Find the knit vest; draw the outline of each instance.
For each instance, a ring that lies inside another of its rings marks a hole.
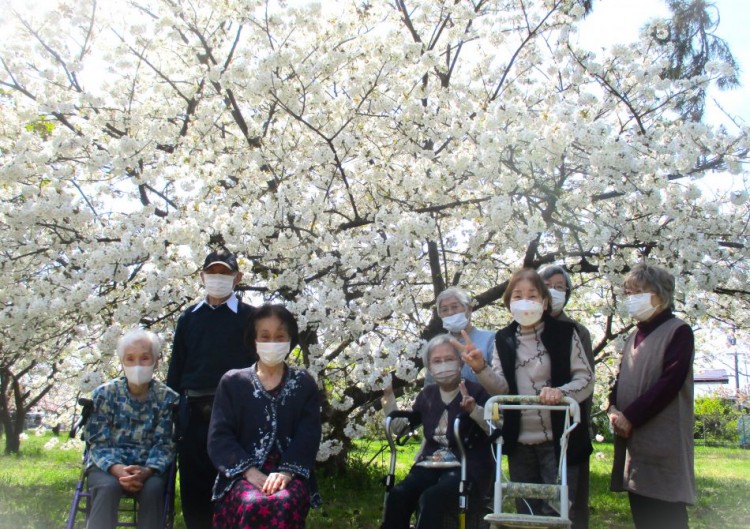
[[[693,377],[691,369],[677,395],[662,411],[644,424],[633,429],[628,440],[616,436],[611,487],[613,491],[628,491],[647,497],[674,502],[694,503],[695,497],[693,438],[694,411],[693,404]],[[617,409],[624,410],[635,400],[653,386],[663,371],[664,354],[677,329],[687,323],[677,318],[671,318],[654,329],[638,346],[634,347],[636,331],[631,334],[624,348],[617,385]]]
[[[552,387],[559,387],[571,381],[570,359],[572,338],[575,331],[575,324],[557,320],[546,314],[543,316],[544,326],[540,339],[550,357]],[[504,374],[509,386],[509,394],[518,395],[516,376],[516,355],[517,349],[516,334],[519,324],[515,321],[496,333],[495,344]],[[570,434],[568,452],[568,463],[577,464],[587,459],[593,450],[585,424],[576,427]],[[511,455],[518,442],[521,414],[519,410],[508,410],[503,413],[503,451]],[[554,411],[551,415],[555,448],[558,459],[560,448],[559,443],[564,427],[564,413]]]
[[[440,447],[434,439],[435,430],[444,411],[448,411],[448,426],[447,437],[451,451],[458,456],[459,452],[456,442],[453,426],[455,418],[460,415],[466,415],[462,410],[460,404],[462,399],[460,393],[449,403],[445,404],[441,399],[439,387],[435,384],[424,388],[418,396],[414,406],[414,411],[420,412],[424,430],[424,439],[423,454],[431,454]],[[493,473],[486,471],[493,468],[494,462],[489,438],[479,425],[467,417],[461,424],[462,438],[467,455],[467,475],[469,479],[481,484],[480,490],[485,490]],[[465,380],[467,391],[475,400],[477,405],[484,405],[489,396],[480,384]]]

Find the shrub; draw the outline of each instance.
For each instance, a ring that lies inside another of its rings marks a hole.
[[[700,397],[695,400],[695,415],[694,438],[703,440],[707,445],[728,444],[736,445],[738,441],[737,422],[741,414],[732,400],[714,396],[712,397]]]

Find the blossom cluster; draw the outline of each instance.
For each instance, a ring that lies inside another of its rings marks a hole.
[[[116,342],[123,329],[141,323],[170,338],[178,314],[201,294],[197,270],[215,236],[240,254],[246,300],[283,300],[310,335],[300,359],[326,391],[325,410],[356,421],[340,432],[329,431],[320,452],[322,459],[343,449],[336,435],[357,436],[372,415],[362,411],[394,378],[411,383],[421,377],[420,349],[427,327],[435,329],[434,299],[441,286],[457,283],[475,294],[488,293],[490,305],[474,313],[475,320],[493,329],[507,320],[496,290],[518,266],[556,261],[575,271],[576,293],[570,309],[590,324],[595,313],[610,319],[616,330],[626,326],[617,310],[623,271],[643,259],[669,267],[678,278],[678,307],[690,320],[729,318],[747,324],[750,201],[743,169],[749,147],[748,128],[729,122],[720,127],[680,119],[679,103],[723,74],[719,63],[697,76],[672,81],[663,75],[670,50],[655,40],[662,33],[644,31],[639,41],[596,52],[579,48],[574,38],[582,11],[578,1],[454,2],[415,1],[407,13],[396,3],[312,3],[287,7],[235,0],[195,6],[188,12],[174,3],[149,0],[140,3],[58,0],[54,10],[20,10],[3,22],[3,90],[0,94],[0,231],[2,246],[0,353],[19,373],[32,364],[39,385],[66,377],[87,365],[107,374]],[[719,170],[743,174],[745,187],[714,196],[706,191],[708,178],[724,178]],[[79,377],[83,389],[100,380],[93,373]]]

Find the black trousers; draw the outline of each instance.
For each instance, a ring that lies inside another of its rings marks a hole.
[[[687,507],[685,503],[679,502],[670,502],[647,497],[629,492],[629,499],[632,517],[636,529],[688,529],[688,522]]]
[[[443,519],[447,514],[458,511],[458,489],[460,482],[460,468],[436,469],[414,466],[404,480],[394,487],[390,492],[386,504],[383,529],[409,529],[411,516],[419,506],[420,511],[415,529],[437,529],[443,526]],[[477,504],[478,498],[473,489],[469,505]]]
[[[187,426],[183,431],[178,447],[180,490],[182,509],[187,529],[211,529],[213,510],[213,506],[211,501],[213,485],[216,477],[216,471],[209,458],[207,450],[208,421],[191,415]]]
[[[572,529],[588,529],[590,516],[589,498],[590,482],[590,463],[588,457],[584,461],[577,465],[578,470],[577,483],[573,489],[575,492],[570,496],[573,502],[571,507],[570,514],[572,525]]]

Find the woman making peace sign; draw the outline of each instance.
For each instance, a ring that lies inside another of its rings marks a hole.
[[[491,394],[538,395],[544,404],[557,405],[565,395],[571,397],[580,403],[592,394],[594,382],[593,373],[573,324],[556,320],[550,316],[551,297],[545,283],[534,269],[523,269],[513,274],[503,297],[504,305],[510,310],[514,321],[496,334],[493,362],[490,370],[480,352],[467,341],[463,356],[464,361],[472,367],[481,385]],[[556,483],[559,455],[559,441],[562,431],[562,414],[551,415],[549,411],[528,410],[523,412],[507,411],[504,416],[503,434],[504,450],[508,455],[510,480],[529,483]],[[571,486],[569,497],[574,498],[577,466],[590,455],[592,449],[586,427],[578,427],[572,431],[568,453],[568,481]],[[519,499],[515,500],[517,511],[523,513],[549,514],[549,506],[538,500]]]
[[[437,383],[427,386],[417,395],[412,411],[419,412],[424,428],[425,443],[422,451],[406,478],[392,489],[388,497],[383,529],[408,529],[411,516],[419,505],[420,512],[415,529],[433,529],[441,526],[446,513],[457,506],[460,477],[459,455],[453,431],[454,420],[462,412],[469,414],[471,446],[467,451],[467,478],[475,484],[472,491],[480,497],[487,488],[491,479],[492,457],[481,405],[490,397],[479,384],[461,380],[460,371],[462,365],[460,352],[450,334],[435,336],[425,347],[424,362]],[[396,409],[392,391],[385,395],[384,409],[387,414]]]

